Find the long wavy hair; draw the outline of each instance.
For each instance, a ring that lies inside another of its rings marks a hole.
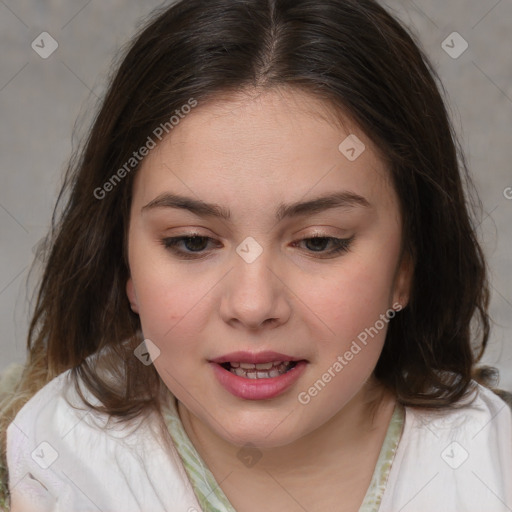
[[[154,367],[142,365],[133,352],[141,340],[139,317],[132,312],[125,291],[129,270],[126,248],[132,185],[139,163],[105,193],[98,193],[111,178],[170,116],[193,98],[201,105],[221,95],[248,87],[264,90],[277,86],[303,90],[326,102],[334,112],[348,113],[385,156],[402,211],[404,245],[414,262],[414,275],[409,304],[390,323],[384,347],[374,373],[378,380],[392,390],[403,405],[437,408],[455,405],[468,391],[489,336],[487,269],[472,220],[479,202],[443,100],[444,91],[435,70],[409,31],[374,0],[184,0],[156,11],[120,56],[105,96],[86,139],[69,164],[48,235],[44,271],[40,281],[28,335],[28,358],[16,391],[4,404],[2,415],[2,456],[5,461],[5,428],[25,402],[46,383],[69,368],[76,384],[80,379],[103,406],[92,406],[118,418],[132,418],[158,406],[162,383]],[[101,360],[88,358],[101,352]]]

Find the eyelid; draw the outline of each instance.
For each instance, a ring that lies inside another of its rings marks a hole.
[[[315,230],[306,234],[300,235],[295,238],[295,241],[299,241],[314,238],[322,238],[337,239],[341,240],[343,239],[348,240],[351,236],[346,236],[331,234],[316,228]],[[187,232],[180,232],[177,234],[172,234],[163,237],[164,239],[193,238],[204,238],[209,239],[215,241],[223,237],[216,237],[209,234],[205,234],[194,228],[192,230]]]
[[[338,258],[345,253],[350,251],[352,243],[355,238],[355,234],[348,238],[342,238],[328,235],[319,231],[312,234],[301,237],[293,242],[294,246],[302,242],[314,239],[325,239],[335,247],[330,250],[324,251],[303,251],[309,257],[311,256],[316,259],[331,259]],[[202,260],[208,258],[212,252],[207,250],[195,251],[190,251],[178,249],[177,246],[185,240],[197,238],[204,239],[207,243],[212,242],[219,244],[217,240],[211,237],[202,235],[196,232],[189,232],[189,233],[164,238],[160,241],[164,247],[175,255],[177,259],[188,260]]]

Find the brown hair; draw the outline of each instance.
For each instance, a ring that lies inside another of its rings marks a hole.
[[[489,335],[488,301],[489,296],[485,262],[469,215],[476,196],[440,92],[440,82],[430,63],[406,29],[373,0],[186,0],[157,11],[124,54],[83,148],[70,163],[58,203],[66,202],[48,238],[49,250],[28,335],[28,359],[16,396],[4,410],[2,432],[17,410],[45,383],[69,368],[103,404],[107,413],[128,419],[158,405],[160,380],[154,367],[142,365],[132,352],[141,341],[139,317],[132,312],[124,289],[130,272],[125,252],[132,184],[136,166],[100,199],[97,192],[148,138],[158,126],[193,98],[202,104],[218,95],[254,86],[262,90],[281,85],[304,90],[351,116],[387,159],[402,211],[405,248],[414,260],[414,276],[409,304],[390,323],[384,348],[375,371],[376,377],[395,393],[400,402],[409,406],[444,407],[454,404],[467,392]],[[101,364],[84,360],[101,349],[109,349]],[[115,376],[116,386],[99,376],[102,367]]]

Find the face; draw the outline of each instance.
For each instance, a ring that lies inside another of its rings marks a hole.
[[[273,90],[259,95],[239,95],[198,106],[145,159],[134,181],[128,244],[130,272],[127,291],[133,310],[139,314],[144,337],[153,343],[154,364],[164,383],[197,422],[225,440],[239,446],[249,442],[261,447],[283,446],[306,435],[335,417],[368,383],[382,349],[389,321],[406,304],[410,278],[409,267],[401,258],[401,222],[398,201],[385,166],[369,139],[346,118],[340,127],[330,120],[324,104],[302,92]],[[346,139],[354,134],[365,146]]]

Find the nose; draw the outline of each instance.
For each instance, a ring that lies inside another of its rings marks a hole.
[[[276,260],[272,255],[270,250],[264,250],[253,262],[246,261],[236,253],[234,257],[234,267],[224,281],[221,304],[221,315],[224,321],[235,327],[257,330],[264,328],[274,328],[286,322],[291,314],[290,297],[291,293],[286,284],[286,279],[281,276]]]

